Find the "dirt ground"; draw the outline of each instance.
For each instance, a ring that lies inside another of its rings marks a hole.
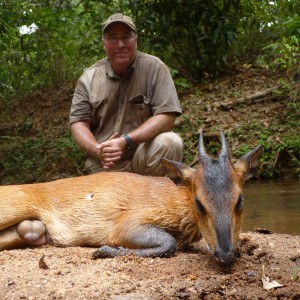
[[[93,248],[59,248],[52,246],[43,246],[39,248],[31,249],[6,250],[0,253],[0,299],[110,299],[114,300],[159,299],[252,299],[300,299],[300,235],[266,234],[249,232],[241,234],[239,246],[240,258],[231,271],[226,272],[218,268],[202,240],[187,252],[177,252],[173,258],[141,258],[134,256],[129,256],[110,259],[96,260],[92,259]],[[268,290],[264,289],[262,279],[264,266],[264,275],[271,281],[275,280],[283,286]]]

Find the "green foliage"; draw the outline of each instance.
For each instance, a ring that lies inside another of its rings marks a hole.
[[[172,62],[172,67],[181,70],[184,74],[198,78],[205,72],[215,74],[223,67],[226,60],[227,51],[231,46],[235,38],[240,18],[241,10],[240,1],[211,1],[207,0],[187,1],[155,1],[135,0],[133,1],[128,1],[130,9],[139,29],[140,41],[140,46],[148,52],[156,54],[164,60],[168,62]]]
[[[49,181],[49,177],[53,181],[53,174],[57,174],[56,179],[73,176],[79,173],[83,166],[84,160],[84,156],[72,140],[69,133],[61,137],[49,140],[44,138],[30,139],[23,140],[18,138],[2,137],[1,140],[5,141],[5,146],[1,144],[0,151],[0,181],[2,177],[5,179],[2,184],[41,182]]]
[[[236,138],[245,142],[240,143],[239,148],[234,151],[234,157],[239,157],[249,151],[249,139],[256,139],[256,144],[260,144],[263,148],[263,154],[261,160],[261,166],[260,177],[269,179],[281,177],[280,168],[277,164],[277,159],[280,154],[284,157],[284,168],[294,169],[293,174],[300,179],[300,168],[299,164],[300,158],[300,143],[298,129],[300,125],[299,110],[300,112],[299,102],[290,100],[287,104],[285,109],[282,114],[281,118],[277,120],[273,120],[273,125],[266,127],[261,123],[259,119],[254,118],[234,128],[230,133],[229,140]],[[282,123],[286,124],[285,135],[281,134],[282,128]],[[247,140],[243,138],[247,136]]]
[[[101,27],[100,22],[96,23],[98,28],[97,35],[90,25],[91,23],[95,24],[93,17],[89,13],[81,2],[68,0],[62,1],[27,1],[13,0],[15,1],[0,2],[0,35],[1,39],[0,48],[1,58],[0,71],[0,86],[1,88],[0,97],[21,93],[47,86],[55,86],[77,78],[85,66],[89,65],[100,53],[100,39],[99,32]],[[27,29],[35,27],[35,31],[24,33],[19,30],[25,25]],[[80,17],[84,14],[84,18]]]
[[[261,50],[271,44],[279,42],[282,37],[286,37],[295,36],[299,38],[299,24],[300,4],[299,0],[290,1],[282,0],[268,1],[254,0],[250,1],[246,0],[242,0],[243,14],[241,21],[238,27],[238,34],[237,39],[230,52],[231,58],[237,57],[254,55],[254,57],[261,53]],[[272,48],[265,48],[265,55],[268,55]]]
[[[240,147],[234,152],[235,157],[239,158],[251,150],[248,144],[242,143],[238,146]]]
[[[171,76],[172,76],[176,87],[178,91],[179,92],[180,92],[191,87],[191,85],[188,79],[184,77],[179,77],[178,75],[178,71],[173,69],[170,69]]]
[[[282,38],[275,42],[270,44],[263,49],[271,50],[270,51],[263,60],[266,63],[260,63],[267,68],[271,68],[275,69],[284,70],[289,74],[296,73],[294,72],[300,71],[299,64],[300,66],[300,59],[299,55],[300,51],[300,34],[299,38],[295,36],[286,37],[282,37]]]
[[[293,74],[300,71],[300,55],[299,57],[300,49],[300,16],[295,14],[295,16],[282,23],[282,27],[281,29],[283,33],[277,40],[262,49],[267,51],[257,59],[261,64],[267,68],[271,68],[275,70],[285,70],[289,74]]]

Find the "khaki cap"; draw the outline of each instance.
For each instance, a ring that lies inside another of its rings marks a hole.
[[[127,16],[120,13],[118,13],[111,15],[103,24],[102,31],[102,35],[108,27],[109,26],[114,23],[120,22],[118,23],[123,23],[129,27],[135,32],[136,32],[136,27],[131,18]]]

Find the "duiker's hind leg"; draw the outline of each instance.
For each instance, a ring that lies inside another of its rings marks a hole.
[[[38,246],[46,243],[46,237],[45,232],[46,230],[44,225],[41,221],[37,220],[25,220],[16,225],[10,227],[0,231],[0,250],[10,249],[17,248],[28,245]]]
[[[176,249],[176,241],[174,237],[168,233],[161,229],[154,226],[149,225],[145,225],[139,227],[136,231],[128,233],[129,232],[118,233],[118,240],[114,241],[116,245],[125,246],[129,248],[119,247],[103,246],[93,253],[93,259],[102,258],[109,258],[127,254],[134,254],[138,256],[145,257],[169,257],[173,255]]]

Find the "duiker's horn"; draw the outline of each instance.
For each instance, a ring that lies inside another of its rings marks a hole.
[[[201,128],[199,136],[198,150],[199,152],[199,161],[206,159],[208,159],[208,156],[205,151],[203,139],[203,133]]]
[[[222,158],[230,159],[230,152],[229,147],[227,142],[223,131],[221,129],[221,140],[222,146],[221,151],[219,157]]]

